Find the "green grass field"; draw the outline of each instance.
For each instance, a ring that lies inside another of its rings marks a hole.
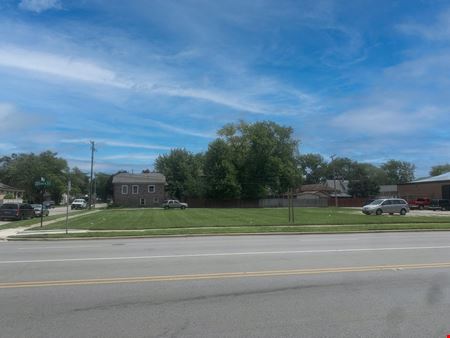
[[[220,228],[220,232],[225,232],[227,227],[242,227],[241,232],[245,232],[243,227],[259,227],[266,226],[277,227],[281,230],[283,225],[289,225],[288,218],[288,210],[284,208],[277,208],[263,209],[198,209],[176,210],[148,209],[136,209],[132,210],[120,209],[115,209],[106,210],[93,214],[82,216],[69,220],[69,228],[74,229],[103,230],[137,230],[142,229],[155,230],[173,229],[179,232],[184,228],[198,228],[207,227],[206,232],[212,232],[211,228]],[[295,208],[295,225],[375,225],[404,224],[406,228],[412,224],[425,224],[430,223],[450,226],[450,217],[436,216],[430,217],[424,216],[418,217],[398,216],[400,215],[366,216],[357,210],[338,208]],[[44,227],[47,229],[59,229],[65,226],[64,220]]]

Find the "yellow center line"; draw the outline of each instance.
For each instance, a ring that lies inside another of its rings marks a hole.
[[[191,281],[196,280],[219,279],[258,277],[270,277],[300,275],[308,275],[330,273],[370,272],[376,271],[395,270],[429,269],[436,268],[450,268],[450,262],[442,262],[440,263],[408,264],[394,265],[376,265],[370,266],[348,267],[315,268],[305,269],[276,270],[245,272],[230,272],[199,274],[177,275],[145,276],[89,279],[58,280],[50,281],[28,281],[18,282],[0,283],[0,289],[41,287],[58,286],[93,285],[109,284],[132,283],[155,282],[176,281]]]

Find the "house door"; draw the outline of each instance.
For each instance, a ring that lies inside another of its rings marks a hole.
[[[442,187],[442,198],[445,199],[449,199],[450,201],[450,185],[445,185],[443,186]]]

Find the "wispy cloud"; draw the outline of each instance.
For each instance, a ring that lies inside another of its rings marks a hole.
[[[33,51],[35,50],[23,49],[11,46],[0,46],[0,66],[7,67],[11,67],[23,70],[43,73],[60,77],[100,84],[129,89],[130,85],[119,79],[113,71],[98,65],[96,63],[71,57],[67,57],[55,54]]]
[[[20,9],[34,12],[39,13],[47,10],[54,9],[60,9],[62,8],[60,0],[21,0],[18,6]]]
[[[356,134],[375,135],[386,135],[410,134],[420,130],[427,129],[434,124],[439,123],[442,112],[434,107],[425,108],[415,111],[407,111],[400,109],[394,109],[382,106],[374,107],[367,107],[360,110],[350,111],[344,113],[332,119],[332,125]]]
[[[159,145],[147,144],[138,143],[132,142],[126,142],[113,140],[103,139],[95,139],[95,141],[98,146],[104,145],[114,147],[138,148],[140,149],[161,150],[169,150],[173,147]],[[87,144],[92,140],[85,138],[79,139],[62,139],[60,142],[68,144]]]
[[[444,40],[450,40],[450,9],[446,9],[437,16],[437,18],[433,19],[432,22],[422,23],[416,22],[418,21],[401,23],[396,26],[399,31],[405,34],[413,36],[418,36],[427,40],[435,41]]]
[[[197,131],[186,128],[182,128],[176,127],[172,124],[165,123],[147,118],[142,120],[142,123],[144,123],[173,133],[191,136],[211,139],[215,137],[217,133],[213,132],[205,132]]]

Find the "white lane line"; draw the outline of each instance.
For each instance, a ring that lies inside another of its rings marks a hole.
[[[96,248],[105,247],[103,246],[94,246],[90,245],[92,246],[55,246],[37,247],[20,247],[16,249],[23,250],[28,250],[45,249],[60,249],[85,248]]]
[[[363,248],[341,249],[309,250],[281,251],[241,252],[219,253],[191,254],[169,255],[137,256],[105,257],[72,258],[60,259],[25,260],[0,261],[0,264],[36,263],[67,262],[92,261],[124,260],[144,260],[176,258],[216,257],[219,256],[269,255],[298,254],[331,253],[361,252],[380,251],[416,250],[450,249],[450,246],[430,246],[426,247],[396,247],[374,248]]]

